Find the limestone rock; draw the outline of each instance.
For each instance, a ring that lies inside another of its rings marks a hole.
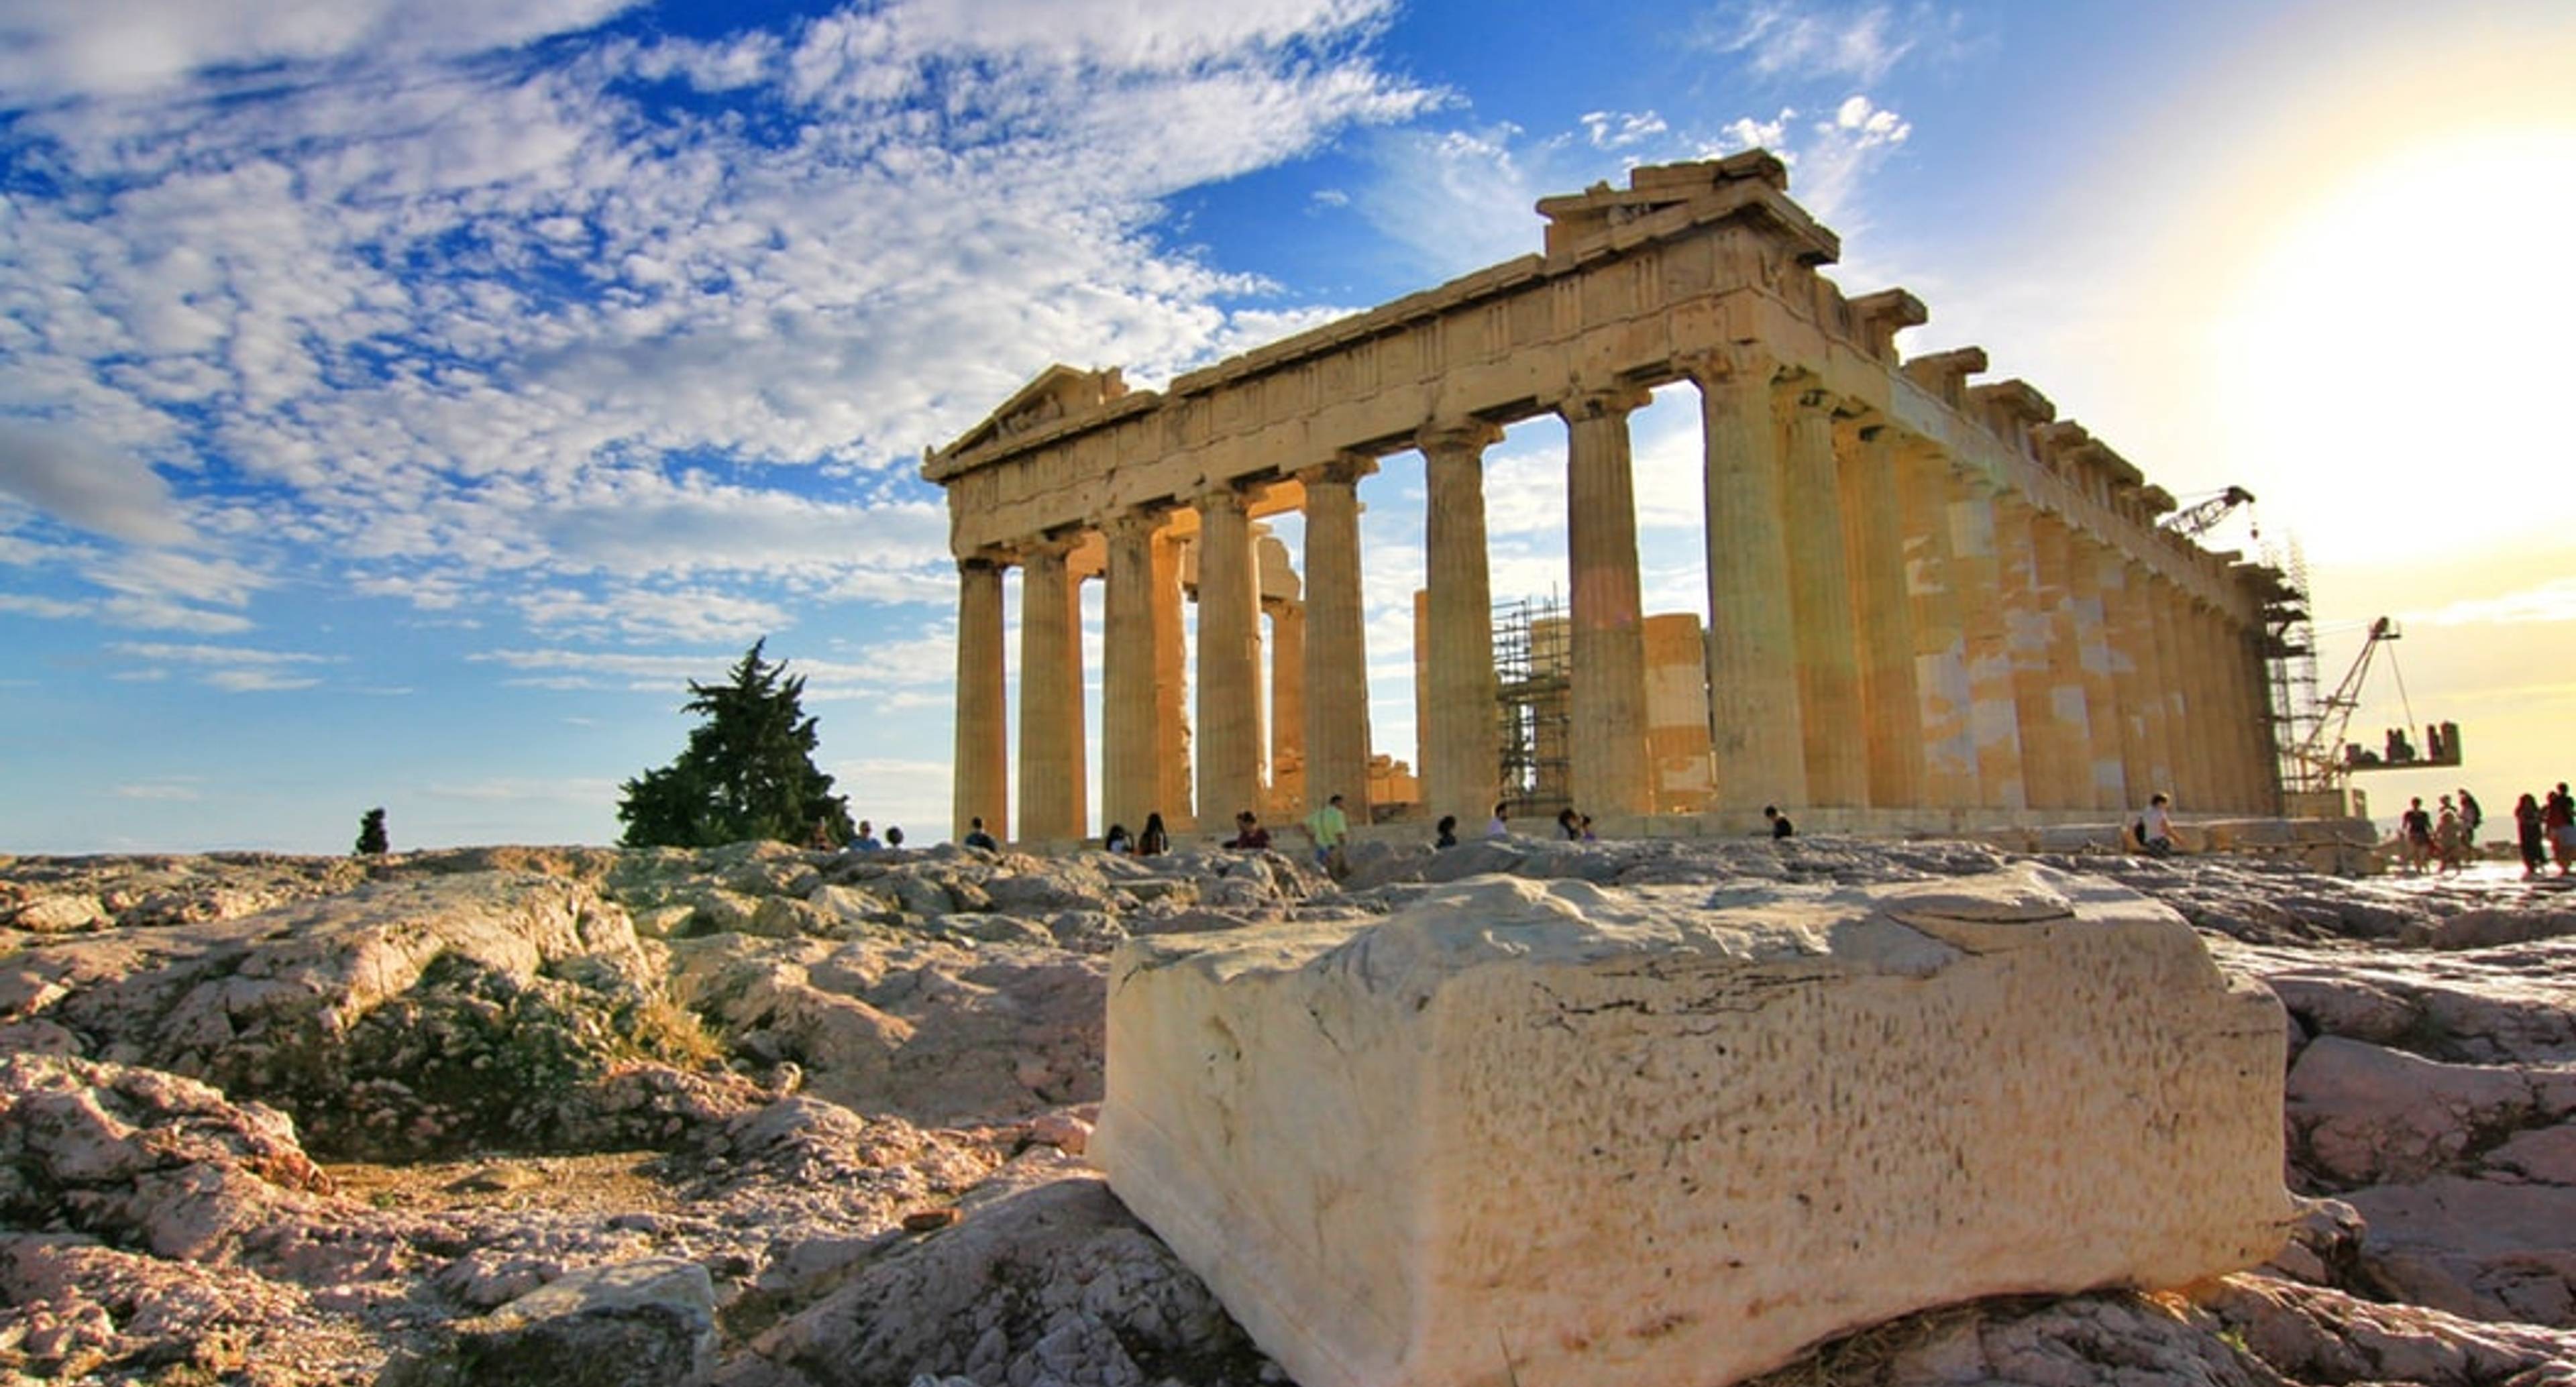
[[[2226,983],[2183,922],[2119,888],[2026,868],[1991,878],[1845,892],[1800,888],[1635,890],[1483,879],[1440,890],[1374,928],[1281,925],[1225,940],[1138,939],[1114,955],[1109,1093],[1091,1148],[1121,1196],[1198,1271],[1302,1386],[1724,1382],[1782,1363],[1807,1344],[1911,1310],[1983,1294],[2179,1284],[2259,1262],[2282,1244],[2291,1209],[2280,1182],[2281,1013],[2267,991]]]
[[[386,1387],[678,1387],[701,1380],[714,1369],[718,1344],[713,1285],[704,1266],[675,1259],[645,1259],[569,1274],[504,1305],[484,1320],[460,1323],[449,1346],[429,1358],[400,1364],[381,1379]]]

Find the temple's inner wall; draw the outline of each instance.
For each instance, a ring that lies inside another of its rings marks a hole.
[[[1565,424],[1566,605],[1563,793],[1614,828],[1654,815],[1700,814],[1741,827],[1774,802],[1822,823],[1895,828],[2032,814],[2115,814],[2164,789],[2189,809],[2250,814],[2278,810],[2261,619],[2273,575],[2157,526],[2173,499],[2024,382],[1971,383],[1988,365],[1976,348],[1900,360],[1893,338],[1928,315],[1901,289],[1850,298],[1822,274],[1839,243],[1788,198],[1782,166],[1760,151],[1718,162],[1633,170],[1629,186],[1543,200],[1547,249],[1176,379],[1165,392],[1128,391],[1117,372],[1052,368],[923,467],[947,492],[961,580],[956,812],[1047,842],[1161,812],[1173,827],[1222,828],[1239,809],[1288,816],[1339,793],[1356,821],[1392,799],[1478,826],[1503,790],[1482,455],[1507,425],[1552,414]],[[1694,674],[1641,607],[1629,418],[1656,386],[1696,390],[1703,429],[1707,610]],[[1358,487],[1383,459],[1422,455],[1427,579],[1415,652],[1418,749],[1380,747],[1369,726]],[[1089,806],[1079,611],[1086,581],[1104,592],[1099,816]],[[1021,572],[1019,759],[1008,767],[997,580]],[[1262,522],[1290,511],[1303,518],[1294,554]],[[1195,603],[1195,648],[1184,650],[1183,603]],[[1702,733],[1678,724],[1696,698]]]

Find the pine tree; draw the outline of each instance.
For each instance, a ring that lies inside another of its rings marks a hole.
[[[757,838],[806,843],[819,820],[837,842],[852,835],[846,799],[832,793],[833,777],[818,770],[810,759],[817,745],[816,720],[801,713],[802,677],[786,678],[786,663],[763,661],[764,637],[732,668],[728,682],[710,685],[692,681],[684,710],[703,716],[689,734],[687,747],[673,763],[624,782],[618,812],[625,846],[708,846]]]
[[[355,854],[360,855],[383,855],[389,851],[389,840],[386,827],[386,811],[381,806],[365,812],[362,817],[359,835],[355,844]]]

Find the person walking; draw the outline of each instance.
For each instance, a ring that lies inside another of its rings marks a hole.
[[[2440,796],[2434,834],[2438,874],[2455,874],[2464,868],[2466,857],[2466,838],[2462,819],[2449,796]]]
[[[2514,810],[2520,854],[2526,868],[2525,879],[2538,878],[2545,859],[2546,849],[2542,809],[2536,797],[2528,792],[2520,796]]]
[[[2570,796],[2568,782],[2560,782],[2544,806],[2543,820],[2548,832],[2551,851],[2561,877],[2569,876],[2571,862],[2576,860],[2576,796]]]
[[[2485,821],[2483,808],[2471,792],[2462,786],[2456,793],[2460,813],[2471,855],[2477,855],[2477,834]]]
[[[2433,817],[2424,808],[2420,797],[2412,797],[2408,810],[2401,814],[2401,831],[2404,862],[2410,874],[2421,874],[2426,864],[2433,859]]]
[[[1349,831],[1344,796],[1338,793],[1331,796],[1325,804],[1307,817],[1306,827],[1314,845],[1316,865],[1337,883],[1349,874],[1344,847]]]

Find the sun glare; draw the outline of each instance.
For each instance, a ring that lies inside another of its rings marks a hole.
[[[2569,390],[2566,340],[2576,300],[2576,128],[2460,131],[2357,162],[2348,176],[2309,183],[2319,194],[2264,218],[2262,209],[2238,209],[2271,230],[2253,243],[2238,293],[2207,326],[2211,379],[2230,450],[2250,473],[2267,477],[2317,560],[2366,562],[2563,533],[2571,510],[2562,486],[2576,443],[2542,411]]]

